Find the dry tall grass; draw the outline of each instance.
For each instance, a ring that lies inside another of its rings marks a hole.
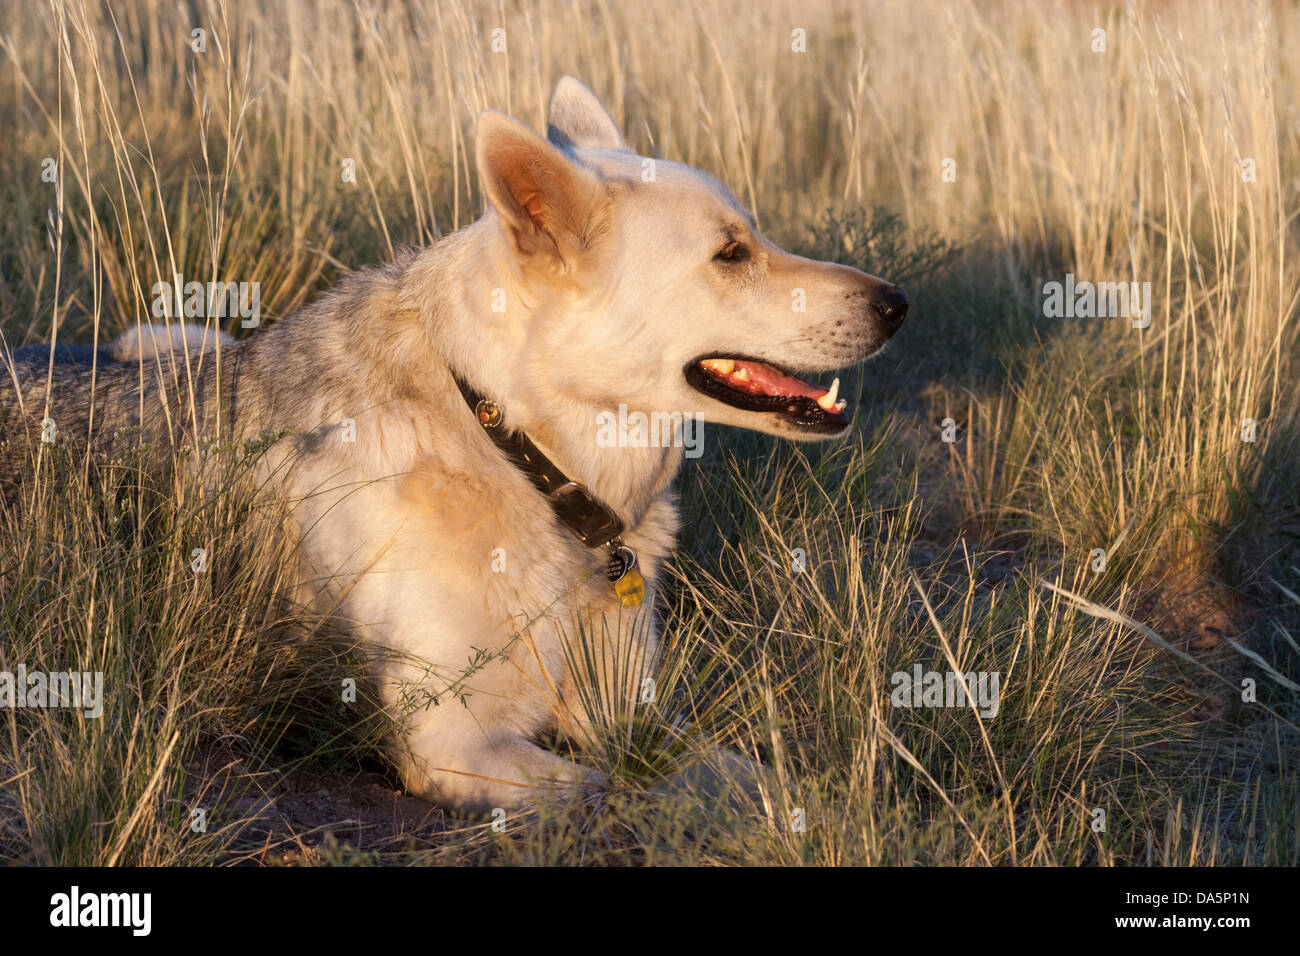
[[[153,282],[173,276],[260,282],[265,320],[289,314],[341,272],[462,227],[482,209],[472,161],[472,122],[481,109],[502,109],[542,128],[550,87],[563,72],[579,76],[603,97],[637,149],[706,167],[729,183],[775,239],[906,282],[916,305],[891,351],[858,376],[869,402],[855,440],[813,452],[733,434],[681,480],[691,520],[668,610],[672,708],[650,709],[601,744],[601,758],[627,786],[591,807],[516,822],[505,837],[469,823],[404,850],[432,860],[1049,863],[1295,863],[1300,855],[1296,736],[1300,593],[1295,226],[1300,187],[1300,13],[1284,3],[769,2],[744,10],[720,2],[358,3],[6,3],[0,26],[0,116],[10,139],[0,157],[0,324],[7,343],[104,340],[147,319]],[[290,611],[273,602],[285,556],[267,553],[203,592],[183,576],[183,540],[255,541],[260,519],[246,494],[217,504],[53,460],[23,487],[24,513],[0,521],[0,665],[100,668],[119,695],[111,720],[0,712],[0,853],[41,863],[196,862],[233,859],[247,842],[248,789],[206,801],[219,823],[198,836],[185,823],[212,783],[198,765],[218,746],[267,773],[304,754],[314,767],[370,754],[373,732],[320,693],[338,674],[334,643],[313,651],[287,636]],[[683,711],[693,726],[763,758],[773,769],[765,813],[713,816],[654,787],[644,747],[663,747]],[[890,675],[916,664],[1001,672],[1000,714],[890,708]],[[1153,321],[1044,319],[1041,286],[1068,273],[1096,281],[1150,281]],[[1108,611],[1146,621],[1170,643],[1164,646]],[[330,843],[322,858],[350,862],[363,851]],[[1242,676],[1259,681],[1259,704],[1241,701]],[[805,550],[811,574],[791,571],[792,549]],[[957,443],[943,443],[936,421],[957,425]],[[791,809],[805,810],[807,832],[789,827]],[[1257,422],[1257,441],[1242,441],[1242,419]],[[1108,552],[1103,574],[1090,568],[1094,548]]]

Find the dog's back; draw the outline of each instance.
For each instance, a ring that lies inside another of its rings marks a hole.
[[[109,343],[98,347],[80,344],[28,345],[0,355],[0,485],[8,487],[17,480],[25,456],[22,452],[34,443],[89,442],[100,449],[115,436],[158,420],[158,377],[153,366],[160,360],[178,359],[183,364],[186,350],[194,357],[216,345],[215,335],[194,324],[146,326],[126,333]],[[224,334],[221,341],[233,344]]]

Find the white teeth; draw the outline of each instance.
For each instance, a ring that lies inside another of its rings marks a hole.
[[[838,377],[835,378],[829,391],[817,399],[817,403],[826,411],[837,411],[841,410],[846,406],[846,402],[837,402],[840,381]]]
[[[733,376],[737,381],[746,382],[750,381],[750,374],[748,369],[743,367],[736,371],[735,371]]]
[[[705,361],[703,364],[713,370],[721,374],[728,375],[732,374],[735,368],[735,361],[728,359],[714,359]]]

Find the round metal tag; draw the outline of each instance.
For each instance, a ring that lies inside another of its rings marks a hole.
[[[480,424],[485,427],[495,427],[500,423],[502,416],[500,408],[496,403],[486,399],[481,399],[476,405],[475,412]]]

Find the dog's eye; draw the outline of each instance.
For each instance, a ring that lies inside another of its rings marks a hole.
[[[714,261],[727,262],[737,262],[742,261],[748,257],[748,249],[744,244],[736,240],[729,240],[717,253],[714,257]]]

